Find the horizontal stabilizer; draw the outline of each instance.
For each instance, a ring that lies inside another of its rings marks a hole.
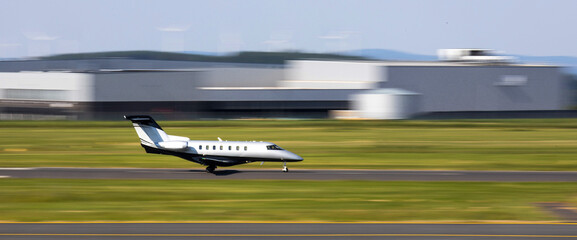
[[[189,141],[190,139],[191,138],[185,137],[180,136],[168,135],[169,140],[172,141]]]
[[[151,116],[145,115],[131,115],[129,116],[124,116],[124,118],[140,125],[149,126],[162,130],[162,129]]]
[[[158,145],[163,148],[170,149],[184,149],[188,147],[188,142],[184,141],[165,141],[163,142],[158,142]]]

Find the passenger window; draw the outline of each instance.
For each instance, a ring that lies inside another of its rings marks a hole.
[[[233,149],[232,148],[230,145],[228,148],[229,151]]]
[[[240,149],[240,147],[238,146],[236,146],[236,150],[239,151]]]
[[[216,150],[216,146],[214,144],[213,146],[213,150]]]
[[[199,150],[202,150],[202,145],[199,145]]]
[[[247,151],[247,146],[244,146],[244,151]]]
[[[223,146],[221,144],[220,149],[221,150],[223,150]]]
[[[206,149],[209,150],[209,145],[206,145]]]

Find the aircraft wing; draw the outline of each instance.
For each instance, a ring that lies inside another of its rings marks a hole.
[[[202,161],[210,163],[211,162],[215,163],[215,165],[223,166],[230,165],[234,165],[238,164],[239,161],[237,160],[225,157],[213,156],[203,156],[205,157],[201,157],[201,159]]]

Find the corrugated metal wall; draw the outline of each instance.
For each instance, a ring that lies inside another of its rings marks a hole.
[[[464,111],[515,111],[538,110],[564,110],[568,102],[563,92],[563,78],[558,67],[497,66],[386,66],[386,81],[381,82],[381,88],[399,88],[423,94],[422,111],[427,112]]]

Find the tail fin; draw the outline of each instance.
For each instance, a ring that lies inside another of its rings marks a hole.
[[[152,147],[156,146],[156,143],[161,142],[169,141],[169,137],[164,131],[156,122],[153,118],[147,115],[133,115],[129,116],[123,116],[128,120],[132,121],[134,127],[140,139],[142,144],[147,145]]]

